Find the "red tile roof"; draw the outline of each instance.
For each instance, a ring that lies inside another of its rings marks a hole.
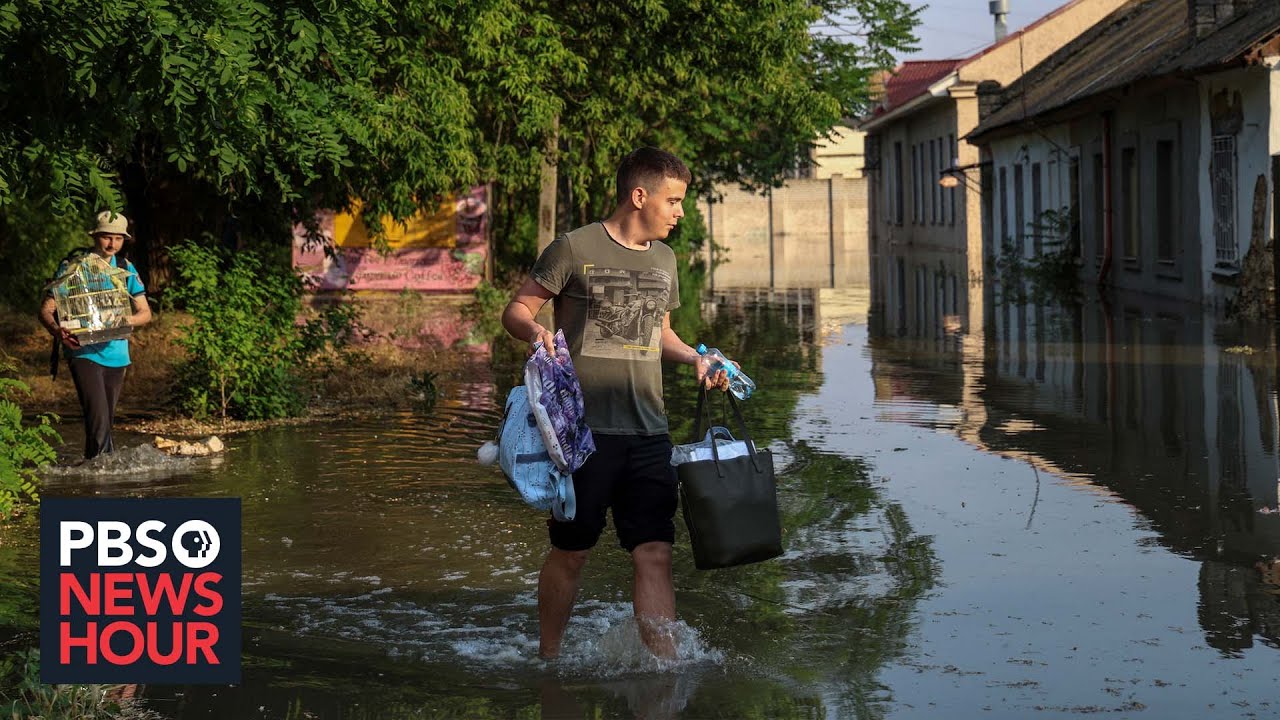
[[[956,68],[967,61],[966,59],[951,59],[947,60],[908,61],[899,66],[885,84],[885,99],[873,114],[878,115],[886,113],[904,104],[925,92],[927,88],[946,76]]]

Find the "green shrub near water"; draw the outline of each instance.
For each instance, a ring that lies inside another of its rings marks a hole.
[[[14,370],[14,363],[0,352],[0,520],[8,517],[19,502],[27,499],[38,500],[37,469],[52,462],[56,459],[54,444],[62,441],[51,425],[54,416],[47,414],[39,416],[35,424],[25,423],[21,407],[13,398],[30,393],[29,387],[20,381],[7,376]]]
[[[138,706],[137,701],[120,698],[125,685],[81,684],[49,685],[41,683],[39,678],[40,654],[39,649],[30,649],[0,659],[0,720],[18,719],[35,720],[153,720],[162,717]]]
[[[350,337],[358,319],[353,305],[345,304],[330,305],[317,319],[300,325],[297,320],[302,312],[303,284],[291,270],[265,261],[257,252],[245,250],[234,252],[188,241],[170,250],[177,277],[169,293],[195,320],[184,328],[186,334],[177,341],[189,356],[178,371],[179,399],[182,409],[199,418],[271,419],[296,415],[304,408],[300,374],[314,357],[330,347],[342,346]]]

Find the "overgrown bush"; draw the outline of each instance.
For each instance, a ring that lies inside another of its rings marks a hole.
[[[702,334],[701,295],[705,285],[707,269],[701,253],[707,242],[711,242],[704,219],[698,208],[697,197],[690,193],[685,196],[683,206],[685,216],[665,241],[677,255],[677,268],[681,306],[672,313],[672,326],[682,338],[696,345],[696,337]]]
[[[40,654],[39,649],[31,649],[0,659],[0,718],[29,718],[33,720],[145,720],[161,718],[157,714],[139,707],[137,701],[124,698],[126,685],[82,684],[50,685],[41,683],[39,678]]]
[[[482,280],[475,289],[475,301],[464,306],[460,312],[463,320],[470,320],[474,322],[468,342],[482,342],[503,335],[505,331],[501,323],[501,315],[513,296],[512,291]]]
[[[88,219],[72,216],[60,217],[47,207],[31,200],[21,200],[4,207],[0,212],[0,267],[4,268],[5,281],[0,284],[0,303],[24,313],[34,313],[40,302],[44,285],[51,279],[59,263],[72,249],[89,246],[91,242],[87,234]]]
[[[56,417],[48,414],[40,415],[35,424],[24,423],[21,406],[16,402],[15,397],[28,395],[31,389],[25,384],[9,376],[16,367],[11,359],[0,353],[0,521],[8,517],[19,502],[26,500],[38,501],[37,469],[56,460],[55,444],[62,440],[50,424]]]
[[[1012,238],[1005,238],[996,259],[996,265],[999,275],[1002,301],[1014,303],[1058,303],[1076,301],[1080,296],[1079,272],[1079,247],[1072,241],[1071,222],[1072,214],[1067,207],[1060,210],[1046,210],[1027,227],[1030,231],[1026,239],[1033,242],[1039,239],[1041,251],[1033,257],[1025,257],[1022,249]]]
[[[183,410],[199,418],[271,419],[296,415],[304,408],[300,374],[311,359],[328,348],[342,345],[351,337],[358,313],[352,304],[330,305],[317,319],[301,325],[297,320],[302,312],[303,285],[291,270],[266,262],[254,251],[231,252],[218,247],[188,241],[169,251],[177,277],[169,293],[193,316],[193,322],[183,328],[185,335],[177,341],[189,354],[178,373],[180,404]]]

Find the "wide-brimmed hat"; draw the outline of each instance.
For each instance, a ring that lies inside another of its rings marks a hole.
[[[89,233],[92,237],[101,234],[117,234],[122,235],[127,239],[132,239],[132,235],[128,231],[128,219],[122,214],[113,212],[108,210],[98,214],[97,219],[97,226]]]

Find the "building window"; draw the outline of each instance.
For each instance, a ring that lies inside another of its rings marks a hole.
[[[1069,177],[1068,236],[1071,247],[1070,251],[1074,257],[1083,257],[1081,232],[1082,228],[1082,215],[1081,200],[1082,196],[1080,162],[1079,154],[1073,154],[1070,159],[1069,166]]]
[[[1140,241],[1140,218],[1137,150],[1134,146],[1121,149],[1120,182],[1120,203],[1122,215],[1121,227],[1125,234],[1123,241],[1125,259],[1135,260],[1139,257]]]
[[[903,150],[902,142],[894,142],[893,175],[893,186],[891,198],[893,203],[893,209],[891,215],[898,226],[902,226],[904,221]]]
[[[1014,229],[1016,244],[1019,254],[1025,255],[1026,249],[1025,186],[1025,175],[1022,163],[1018,163],[1014,167]]]
[[[947,190],[948,198],[949,212],[950,216],[949,220],[950,224],[954,226],[956,222],[956,206],[957,188],[953,187]],[[950,151],[950,156],[947,162],[947,167],[954,167],[958,165],[958,147],[957,149],[954,135],[948,135],[947,145]]]
[[[1093,206],[1092,225],[1093,229],[1096,255],[1101,258],[1104,252],[1107,219],[1106,215],[1107,203],[1106,193],[1107,183],[1105,175],[1106,171],[1103,153],[1094,153],[1093,158]]]
[[[921,153],[920,157],[921,169],[921,214],[920,221],[922,225],[929,224],[929,214],[932,208],[931,188],[933,184],[930,178],[932,167],[930,156],[932,149],[932,140],[927,140],[921,146]]]
[[[999,186],[998,193],[999,197],[1000,223],[1000,236],[998,244],[997,252],[1002,252],[1005,245],[1009,243],[1011,239],[1009,232],[1009,227],[1007,173],[1007,168],[1003,167],[999,169]]]
[[[937,181],[938,153],[938,140],[931,140],[929,143],[929,224],[938,225],[938,185]]]
[[[912,144],[912,167],[913,211],[912,216],[914,224],[918,224],[920,219],[920,203],[921,205],[919,180],[920,172],[919,160],[920,150],[918,144]]]
[[[1234,264],[1237,260],[1236,233],[1236,204],[1237,162],[1235,137],[1227,135],[1213,136],[1211,169],[1216,255],[1216,261],[1220,264]]]
[[[1178,232],[1176,217],[1176,205],[1174,199],[1175,178],[1174,159],[1174,142],[1167,140],[1161,140],[1156,143],[1155,172],[1155,222],[1157,253],[1157,260],[1164,262],[1173,262],[1175,258],[1175,237]]]
[[[1043,223],[1043,190],[1042,167],[1041,163],[1033,163],[1031,170],[1031,181],[1033,238],[1034,255],[1039,256],[1043,250],[1043,238],[1046,228]]]

